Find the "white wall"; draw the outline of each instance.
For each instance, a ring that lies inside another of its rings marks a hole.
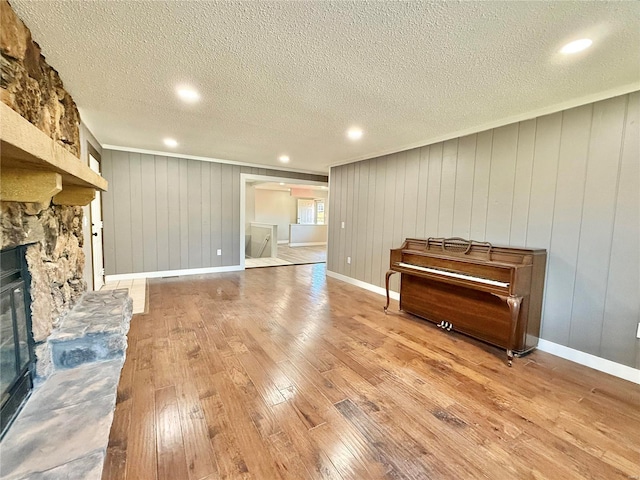
[[[296,223],[296,199],[290,196],[289,191],[279,191],[263,189],[255,189],[255,221],[260,223],[273,224],[278,225],[278,241],[289,241],[289,223]]]

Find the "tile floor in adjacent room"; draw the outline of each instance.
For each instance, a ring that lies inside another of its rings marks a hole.
[[[253,268],[303,264],[316,263],[322,263],[326,262],[326,253],[327,245],[299,247],[291,247],[287,244],[278,245],[278,257],[252,258],[245,258],[245,268],[249,269]]]
[[[147,303],[147,279],[130,279],[128,280],[121,280],[107,283],[100,289],[103,290],[124,289],[125,288],[129,290],[129,294],[133,300],[133,314],[142,314],[148,312]]]

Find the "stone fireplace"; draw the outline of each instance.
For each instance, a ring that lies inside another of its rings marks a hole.
[[[47,339],[88,288],[83,278],[85,258],[83,251],[83,205],[90,203],[96,189],[106,190],[106,182],[80,161],[79,113],[73,100],[66,91],[58,74],[46,61],[28,29],[17,16],[7,1],[0,0],[0,115],[1,125],[0,166],[0,252],[19,251],[26,262],[30,284],[27,300],[30,316],[32,337],[29,343],[34,347],[35,363],[30,369],[36,384],[49,376],[52,369]],[[2,404],[6,401],[3,390]]]
[[[65,90],[57,72],[47,64],[28,29],[15,14],[7,0],[0,0],[0,247],[1,254],[0,275],[4,340],[10,326],[16,341],[1,342],[3,347],[12,348],[8,360],[12,359],[15,376],[2,382],[2,406],[12,407],[16,414],[11,418],[3,418],[3,425],[10,424],[4,431],[0,451],[0,477],[10,480],[25,480],[29,478],[78,478],[94,480],[100,479],[116,400],[116,390],[127,347],[127,334],[132,312],[132,302],[126,290],[88,292],[83,276],[85,260],[83,249],[83,208],[93,200],[96,190],[106,191],[107,182],[80,160],[79,114],[73,99]],[[33,382],[33,391],[25,393]],[[8,396],[17,392],[23,397]]]
[[[51,367],[48,354],[46,340],[65,313],[69,311],[87,288],[82,276],[84,267],[82,224],[82,209],[78,207],[9,202],[2,201],[0,205],[0,250],[4,251],[19,246],[23,246],[27,267],[31,278],[30,289],[32,331],[36,357],[35,370],[36,379],[46,378],[50,372]]]

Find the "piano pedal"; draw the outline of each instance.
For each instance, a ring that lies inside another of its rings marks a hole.
[[[445,321],[441,321],[437,326],[448,331],[451,331],[453,327],[453,325],[449,322]]]

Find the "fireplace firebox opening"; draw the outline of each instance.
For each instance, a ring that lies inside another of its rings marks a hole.
[[[32,390],[35,360],[30,310],[30,296],[29,289],[31,280],[25,256],[27,245],[6,249],[0,252],[0,382],[1,396],[0,419],[0,438],[3,437]]]

